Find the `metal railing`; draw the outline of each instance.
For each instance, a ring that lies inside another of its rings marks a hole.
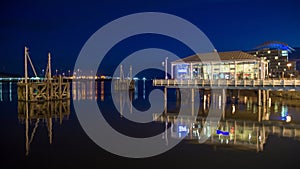
[[[156,86],[180,87],[300,87],[300,80],[294,79],[269,79],[249,80],[234,80],[219,79],[215,80],[205,79],[154,79],[153,81],[153,85]]]

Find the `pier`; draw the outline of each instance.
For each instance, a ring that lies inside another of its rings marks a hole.
[[[48,61],[45,78],[42,79],[38,77],[33,65],[33,64],[29,56],[28,49],[29,48],[25,47],[24,61],[25,67],[25,78],[18,82],[18,100],[21,101],[49,101],[70,99],[70,85],[67,79],[66,79],[61,76],[54,78],[51,75],[51,56],[49,52],[48,57]],[[27,64],[28,60],[31,65],[33,71],[36,77],[37,78],[31,79],[29,79],[28,74],[28,68]]]
[[[114,87],[114,89],[119,91],[126,90],[134,90],[134,80],[132,78],[132,67],[130,66],[129,76],[127,77],[124,76],[123,67],[124,66],[120,65],[120,78],[118,79],[113,79]]]

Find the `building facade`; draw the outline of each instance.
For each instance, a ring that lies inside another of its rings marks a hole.
[[[248,53],[255,56],[263,59],[268,62],[268,77],[271,78],[293,78],[298,76],[298,72],[296,69],[296,62],[294,61],[289,61],[289,59],[288,54],[295,50],[286,44],[281,42],[274,41],[270,41],[260,45],[253,50],[246,52]]]
[[[171,73],[173,79],[211,79],[209,80],[218,79],[236,80],[243,79],[264,79],[268,74],[268,64],[265,60],[241,51],[221,52],[216,52],[198,54],[194,55],[178,60],[171,62]],[[209,59],[217,56],[220,60]]]

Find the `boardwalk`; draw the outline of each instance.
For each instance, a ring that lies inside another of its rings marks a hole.
[[[277,79],[249,80],[227,80],[223,79],[213,80],[189,79],[178,79],[180,80],[174,79],[154,79],[153,81],[153,85],[156,86],[164,86],[170,88],[196,88],[225,89],[231,89],[262,90],[275,90],[279,91],[281,90],[296,91],[300,90],[300,80],[296,79]]]

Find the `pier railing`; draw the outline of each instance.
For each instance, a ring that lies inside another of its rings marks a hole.
[[[213,87],[239,87],[250,88],[269,87],[269,88],[276,87],[290,87],[299,88],[300,91],[300,80],[294,79],[270,79],[248,80],[236,80],[216,79],[212,80],[208,79],[154,79],[153,81],[153,85],[156,86],[177,87],[196,87],[200,88],[209,87],[215,88]]]

